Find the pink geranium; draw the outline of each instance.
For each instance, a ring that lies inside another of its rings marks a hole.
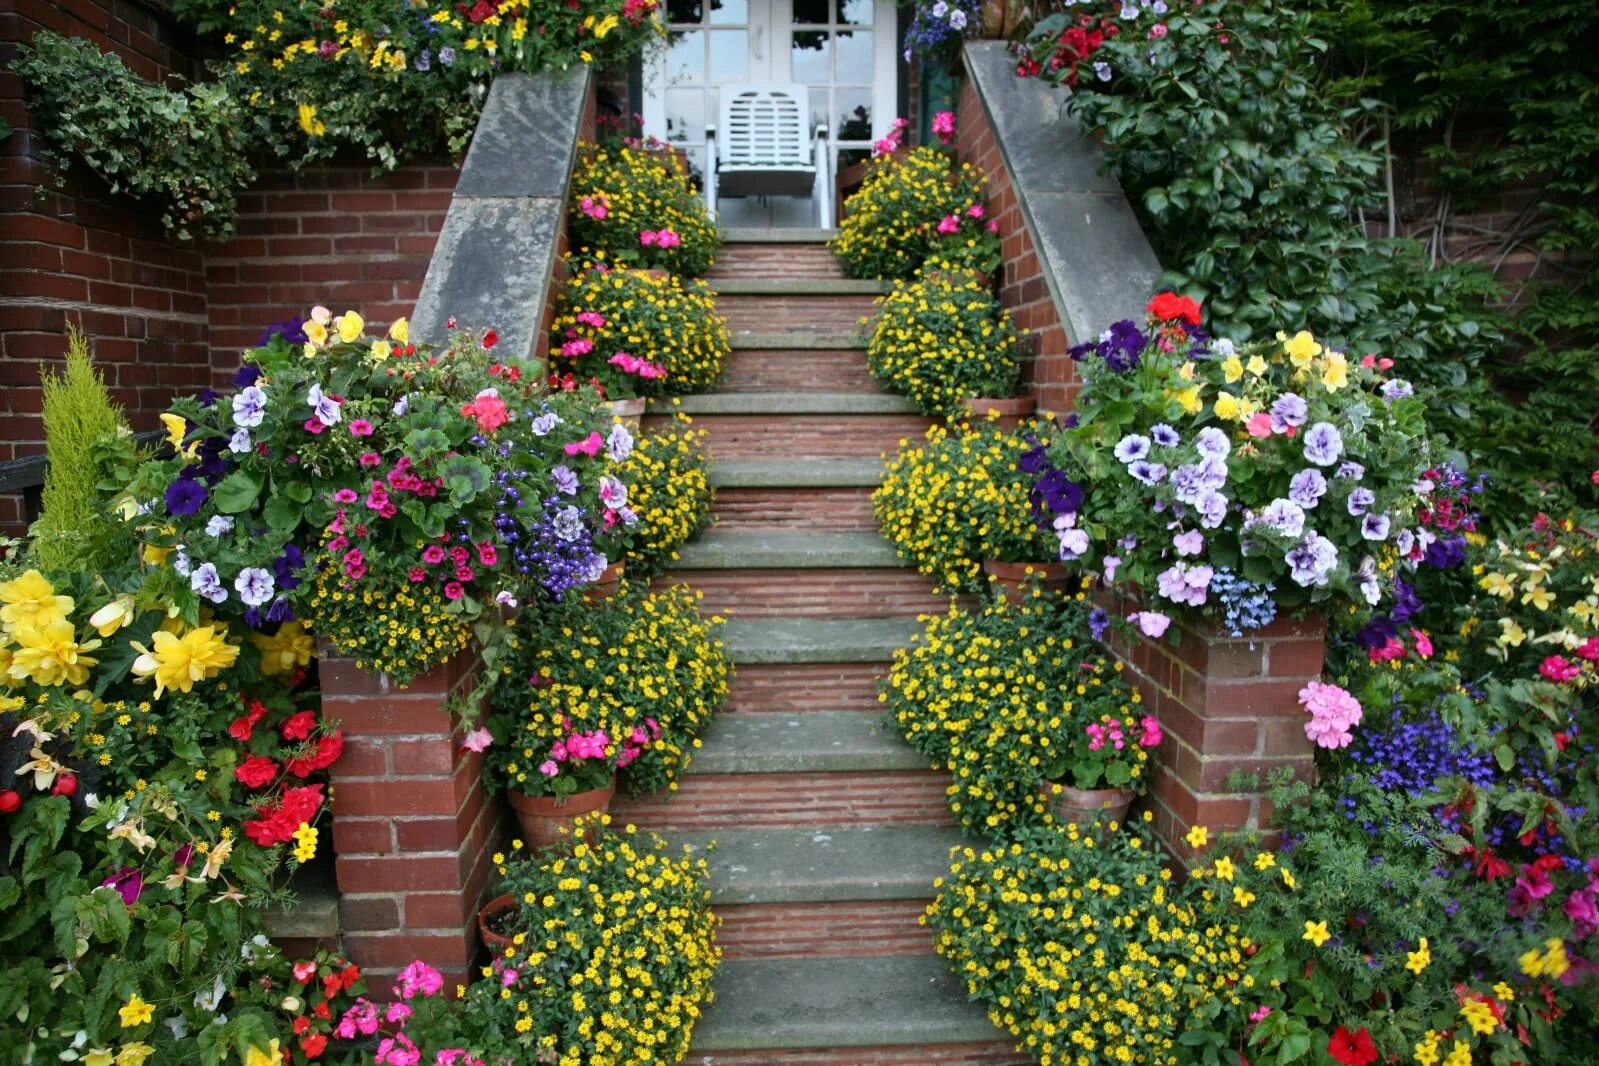
[[[461,414],[474,418],[480,431],[486,434],[492,433],[509,420],[509,412],[506,404],[499,396],[497,390],[491,388],[480,391],[472,402],[462,406]]]
[[[1308,737],[1321,748],[1335,749],[1345,747],[1353,741],[1352,727],[1360,723],[1363,714],[1361,704],[1353,695],[1338,686],[1309,681],[1299,694],[1301,705],[1312,717],[1304,726]]]
[[[937,225],[936,230],[940,235],[952,235],[958,233],[960,225],[959,218],[954,215],[949,215],[941,219]]]
[[[956,130],[956,115],[949,110],[936,113],[932,122],[932,131],[943,145],[949,145],[954,138]]]

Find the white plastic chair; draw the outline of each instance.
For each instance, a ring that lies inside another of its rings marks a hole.
[[[818,124],[807,144],[806,127],[810,111],[807,87],[793,84],[742,84],[722,87],[718,125],[706,129],[707,161],[704,189],[709,213],[716,218],[719,197],[809,196],[816,202],[820,228],[832,227],[833,163],[825,124]]]

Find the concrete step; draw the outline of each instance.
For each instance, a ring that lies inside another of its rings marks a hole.
[[[914,616],[888,618],[782,618],[730,620],[723,629],[723,640],[735,664],[888,663],[896,650],[908,646],[921,625]]]
[[[783,228],[730,227],[720,230],[724,244],[755,244],[824,243],[837,237],[838,229],[787,227]]]
[[[917,408],[906,398],[883,393],[804,391],[771,391],[767,392],[720,392],[681,397],[675,402],[671,400],[653,400],[648,411],[652,415],[666,415],[679,411],[694,416],[864,416],[916,414]]]
[[[833,532],[811,533],[783,532],[759,533],[739,532],[713,528],[696,541],[680,548],[676,569],[705,570],[855,568],[899,568],[905,566],[893,546],[874,532]]]
[[[718,907],[734,905],[895,900],[931,901],[935,893],[932,882],[948,873],[950,849],[963,842],[958,830],[949,825],[834,827],[772,830],[730,830],[718,832],[673,834],[671,840],[702,852],[714,841],[708,852],[714,903]]]
[[[694,772],[726,774],[769,774],[780,773],[926,769],[928,760],[908,746],[878,715],[847,711],[819,711],[800,714],[720,714],[702,734],[704,745],[692,762]]]
[[[719,489],[761,488],[800,489],[873,489],[882,482],[884,463],[881,459],[861,459],[789,460],[772,458],[715,460],[709,465],[710,484]]]
[[[731,344],[734,351],[755,350],[829,351],[843,349],[855,349],[863,352],[869,335],[862,330],[841,330],[825,331],[800,329],[784,331],[732,331]]]
[[[750,278],[729,277],[716,279],[710,283],[717,295],[815,297],[845,295],[879,295],[891,291],[892,282],[869,279],[825,278],[800,277],[796,278]]]
[[[716,981],[716,1000],[696,1026],[689,1061],[718,1063],[718,1059],[697,1056],[718,1051],[799,1048],[883,1048],[996,1041],[1000,1035],[979,1007],[968,1000],[963,986],[937,957],[929,954],[843,958],[746,961],[726,963]]]

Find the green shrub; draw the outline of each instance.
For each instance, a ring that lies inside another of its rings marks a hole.
[[[1019,388],[1021,335],[997,299],[971,273],[963,276],[942,270],[927,272],[917,280],[897,286],[890,295],[878,301],[881,307],[868,348],[870,372],[889,390],[906,396],[926,415],[949,416],[961,412],[963,397],[1011,397]]]
[[[638,522],[630,531],[626,558],[629,575],[649,575],[658,571],[708,524],[715,495],[708,476],[709,459],[704,447],[709,431],[693,429],[690,417],[679,413],[669,426],[644,432],[618,471],[618,477],[628,488],[628,504],[638,517]]]
[[[99,504],[99,466],[95,454],[95,443],[100,437],[127,431],[120,406],[112,401],[93,362],[88,340],[75,326],[69,326],[69,344],[64,367],[59,374],[46,370],[41,375],[43,417],[47,465],[42,495],[43,513],[31,529],[33,557],[42,569],[67,571],[95,567],[112,561],[103,557],[106,542],[113,532]]]
[[[605,253],[615,263],[635,267],[663,269],[689,277],[702,277],[715,261],[721,238],[686,171],[682,158],[673,151],[624,146],[583,145],[571,184],[571,236],[575,247]]]
[[[113,192],[125,191],[152,205],[165,228],[178,238],[224,238],[231,234],[237,210],[237,193],[254,181],[255,172],[246,159],[248,121],[238,99],[222,84],[194,85],[180,92],[146,80],[128,70],[114,53],[102,53],[90,42],[42,30],[21,53],[11,69],[29,86],[29,106],[50,149],[63,161],[74,157],[107,182]],[[58,163],[58,175],[64,179],[66,169]]]
[[[910,279],[921,265],[935,254],[974,269],[992,273],[998,263],[998,240],[988,228],[983,197],[985,177],[969,162],[955,166],[948,155],[932,147],[921,147],[900,156],[884,156],[874,163],[860,189],[847,201],[838,236],[829,244],[849,277]]]

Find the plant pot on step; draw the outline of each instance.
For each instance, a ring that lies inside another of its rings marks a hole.
[[[625,561],[618,561],[607,566],[599,578],[582,588],[582,593],[586,602],[595,603],[602,602],[614,598],[618,593],[625,570]]]
[[[1032,397],[1004,398],[965,398],[961,402],[966,412],[966,421],[974,428],[983,425],[992,425],[1006,432],[1012,431],[1034,412],[1037,403]]]
[[[1045,795],[1050,804],[1052,812],[1062,824],[1074,823],[1080,827],[1086,827],[1095,823],[1125,822],[1129,809],[1136,796],[1131,789],[1119,788],[1081,789],[1059,784],[1061,791],[1057,796],[1053,791],[1055,785],[1045,785]]]
[[[963,285],[972,280],[982,289],[986,291],[991,290],[993,279],[988,273],[974,268],[943,267],[925,268],[922,273],[923,278],[931,282],[944,283],[956,286]]]
[[[1065,564],[1057,561],[1012,563],[986,559],[981,566],[994,592],[1014,602],[1024,597],[1030,583],[1036,582],[1046,592],[1050,593],[1067,588],[1073,580],[1074,571]]]
[[[511,894],[503,894],[484,903],[477,914],[477,924],[482,943],[493,952],[499,953],[512,943],[514,934],[500,931],[503,926],[499,924],[518,911],[519,903],[517,898]]]
[[[607,401],[608,410],[613,419],[621,421],[630,431],[637,432],[639,428],[641,419],[647,407],[647,400],[642,397],[626,398]]]
[[[614,775],[607,786],[567,796],[530,796],[513,791],[507,793],[507,798],[521,826],[523,838],[530,846],[537,848],[559,843],[570,831],[574,823],[583,816],[606,811],[615,793],[616,786]]]

